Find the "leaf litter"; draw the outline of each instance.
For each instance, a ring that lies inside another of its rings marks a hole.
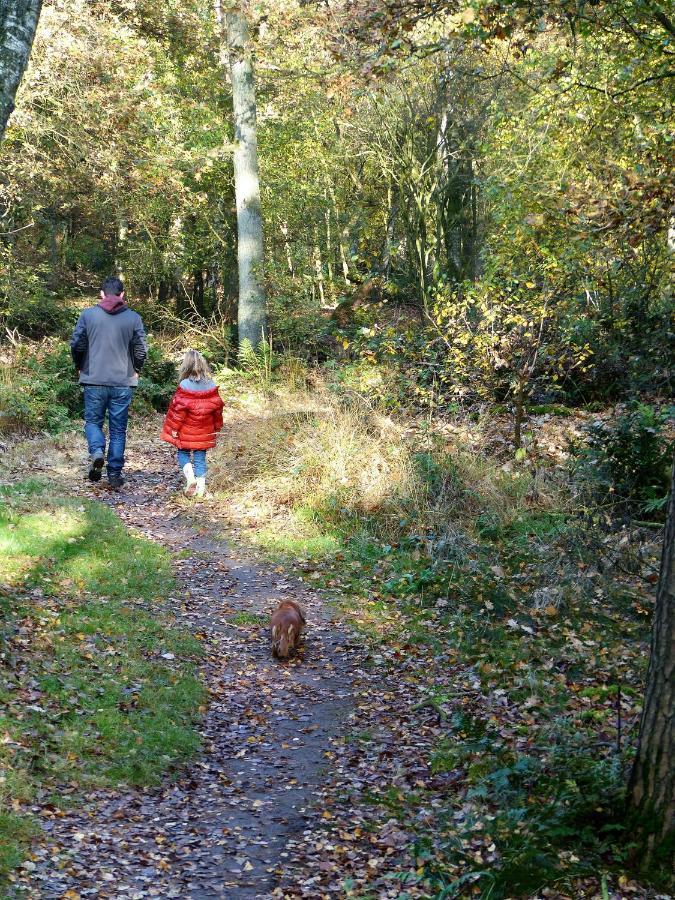
[[[132,474],[124,493],[107,498],[125,524],[173,550],[181,592],[171,599],[176,621],[188,627],[206,650],[202,673],[210,698],[201,728],[203,751],[197,762],[157,789],[95,792],[76,810],[44,804],[34,810],[41,815],[43,833],[19,874],[19,885],[30,897],[228,897],[321,898],[344,897],[410,898],[431,896],[422,876],[439,837],[462,826],[462,852],[488,871],[497,854],[486,810],[467,793],[463,766],[434,766],[437,748],[463,736],[462,724],[476,719],[496,726],[496,740],[526,750],[539,697],[514,698],[492,679],[488,662],[478,667],[460,659],[456,653],[402,640],[373,648],[338,622],[324,590],[306,587],[279,566],[265,567],[211,536],[209,520],[220,516],[216,506],[202,506],[198,525],[175,495],[176,481],[168,453],[135,438],[132,448]],[[281,596],[293,596],[306,606],[310,625],[302,656],[285,666],[271,660],[265,625],[267,614]],[[571,893],[546,888],[541,897],[599,897],[597,879],[577,880]],[[476,896],[475,873],[456,866],[454,896]],[[593,649],[590,639],[569,633],[568,666]],[[611,897],[655,897],[622,875]],[[536,621],[506,623],[526,641],[535,636]],[[450,830],[447,822],[448,794],[465,799],[455,805]],[[548,602],[541,615],[554,618],[555,608]],[[431,836],[425,847],[419,836]],[[629,705],[625,716],[637,715]]]

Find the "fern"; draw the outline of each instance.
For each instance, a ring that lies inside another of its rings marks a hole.
[[[267,386],[271,383],[274,358],[274,354],[271,339],[263,338],[257,349],[252,346],[251,342],[247,339],[241,343],[238,353],[238,361],[240,370],[257,381],[263,386]]]

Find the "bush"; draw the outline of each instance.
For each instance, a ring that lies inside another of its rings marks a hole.
[[[150,341],[148,348],[148,356],[140,378],[136,395],[141,404],[161,412],[166,411],[177,384],[177,368],[175,363],[163,355],[162,351]]]
[[[499,900],[505,897],[538,895],[543,887],[561,883],[574,876],[594,874],[608,859],[621,854],[618,843],[622,830],[623,806],[623,780],[619,761],[591,759],[573,747],[560,748],[545,759],[534,756],[507,754],[502,760],[489,754],[490,741],[487,735],[464,744],[480,754],[480,764],[470,762],[476,753],[465,760],[471,785],[467,794],[467,806],[477,799],[491,805],[490,833],[494,846],[494,858],[488,865],[465,848],[470,846],[474,821],[470,818],[458,830],[452,817],[447,817],[451,840],[443,842],[433,855],[420,846],[426,876],[439,897],[464,896],[459,888],[469,883],[481,885],[483,897]],[[446,874],[448,862],[462,867],[464,874],[456,881]]]
[[[82,404],[81,392],[76,378],[69,346],[63,343],[58,343],[54,345],[49,345],[46,351],[37,356],[28,358],[26,365],[30,373],[35,375],[36,383],[40,383],[45,400],[50,399],[54,405],[63,407],[70,418],[80,416]]]
[[[75,314],[70,304],[45,288],[46,273],[39,270],[24,268],[16,264],[7,251],[0,250],[0,332],[5,329],[18,332],[22,337],[37,339],[56,334],[65,336],[69,328],[74,324]]]
[[[44,430],[55,434],[72,426],[72,420],[81,413],[81,393],[75,379],[69,349],[65,344],[46,344],[38,345],[21,345],[11,365],[5,368],[0,383],[0,430],[36,431]]]
[[[675,408],[659,410],[647,404],[635,403],[614,422],[598,421],[589,427],[587,445],[574,449],[577,471],[596,502],[605,501],[609,497],[625,512],[632,515],[665,516],[671,457],[670,442],[665,432],[667,421],[675,413]]]

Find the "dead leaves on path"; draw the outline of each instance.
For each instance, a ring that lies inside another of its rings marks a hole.
[[[227,555],[210,540],[202,509],[195,527],[182,501],[172,502],[168,455],[144,450],[143,463],[154,460],[155,471],[133,479],[127,495],[109,498],[128,525],[177,552],[176,569],[183,588],[170,599],[175,619],[188,627],[204,648],[202,671],[211,697],[202,728],[204,755],[176,781],[153,791],[125,791],[96,795],[85,809],[73,812],[41,802],[45,841],[37,847],[20,880],[54,897],[236,897],[239,890],[280,898],[429,897],[423,867],[438,853],[441,839],[458,835],[463,853],[477,866],[490,868],[498,856],[489,809],[466,796],[468,769],[481,764],[480,749],[454,764],[453,746],[469,740],[474,721],[486,729],[493,750],[533,751],[533,736],[542,721],[541,697],[530,688],[528,668],[515,658],[507,674],[479,646],[472,666],[444,639],[440,650],[410,639],[394,604],[379,621],[391,640],[371,650],[337,623],[331,625],[325,604],[278,567],[272,570]],[[610,654],[593,634],[571,628],[544,603],[538,612],[513,613],[501,624],[527,646],[546,628],[565,644],[556,658],[542,660],[539,674],[552,691],[565,691],[566,713],[596,715],[598,740],[611,743],[615,696],[586,671],[590,658],[607,674]],[[270,660],[265,614],[277,598],[298,595],[307,603],[310,626],[304,656],[287,666]],[[444,606],[429,613],[428,628],[443,639],[449,626]],[[460,896],[472,896],[475,886],[459,864],[447,876],[465,880]],[[633,695],[620,698],[624,721],[633,721],[637,711]],[[598,883],[579,884],[573,899],[597,894]],[[642,897],[639,887],[626,880],[619,887],[626,896]],[[349,580],[336,568],[333,587]],[[371,607],[364,601],[361,617],[368,621]],[[439,765],[439,748],[451,748]],[[549,890],[547,898],[571,896]]]

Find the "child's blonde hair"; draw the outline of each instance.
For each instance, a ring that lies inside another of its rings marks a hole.
[[[191,379],[195,381],[208,380],[211,375],[211,371],[207,362],[201,354],[197,350],[189,349],[184,355],[179,372],[179,380],[187,379]]]

